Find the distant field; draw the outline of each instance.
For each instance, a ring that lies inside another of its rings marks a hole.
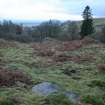
[[[101,29],[103,27],[99,27],[104,25],[105,25],[105,18],[94,18],[93,24],[94,24],[95,27],[96,25],[97,29]],[[76,21],[76,22],[79,28],[80,26],[81,28],[82,22],[82,21]],[[66,29],[68,26],[70,21],[68,21],[68,23],[67,21],[63,27]],[[74,22],[75,22],[75,21],[74,20]],[[98,27],[97,27],[97,26],[98,26]]]
[[[94,19],[94,21],[95,25],[100,25],[105,24],[105,18],[98,18]]]

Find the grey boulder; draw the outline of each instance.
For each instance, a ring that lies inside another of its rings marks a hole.
[[[79,98],[79,97],[76,93],[68,91],[66,91],[61,87],[55,84],[48,82],[42,82],[44,83],[39,83],[41,84],[36,85],[32,88],[32,92],[33,92],[39,95],[43,96],[47,96],[52,94],[53,93],[61,92],[65,94],[64,95],[68,97],[71,101],[75,103],[78,102]]]
[[[57,85],[52,83],[46,82],[42,82],[44,83],[41,83],[37,85],[36,85],[32,88],[32,92],[34,92],[40,95],[42,95],[46,96],[56,92],[58,92],[62,89]]]

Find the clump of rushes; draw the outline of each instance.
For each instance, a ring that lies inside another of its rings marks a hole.
[[[96,87],[96,86],[101,88],[105,88],[105,81],[101,80],[92,80],[90,84],[88,85],[91,87]]]
[[[91,95],[87,95],[82,97],[82,101],[87,104],[98,105],[105,105],[104,99],[102,97],[98,96]]]
[[[17,105],[11,100],[6,98],[2,98],[1,100],[0,98],[0,105]]]
[[[74,105],[73,102],[68,99],[69,98],[64,95],[65,94],[58,93],[50,95],[46,98],[45,103],[44,105]]]

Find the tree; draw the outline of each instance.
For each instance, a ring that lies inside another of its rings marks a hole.
[[[39,36],[40,40],[42,40],[47,37],[53,38],[57,38],[58,37],[61,30],[60,27],[61,23],[59,21],[55,20],[49,20],[51,21],[47,21],[42,23],[38,26],[35,28],[34,32],[35,33]],[[35,39],[36,35],[34,33],[33,36]]]
[[[78,38],[79,29],[77,23],[73,21],[74,22],[70,22],[68,26],[68,32],[66,32],[70,34],[69,35],[71,38],[71,40],[74,40]]]
[[[82,39],[86,36],[93,33],[94,32],[93,21],[90,7],[88,6],[86,6],[84,11],[83,12],[83,20],[84,18],[81,28],[81,33],[80,31],[81,39]]]
[[[17,34],[21,35],[23,31],[23,29],[22,25],[16,25],[16,34]]]
[[[105,26],[103,26],[101,30],[100,35],[98,34],[100,36],[99,39],[101,42],[105,43]]]
[[[102,33],[105,37],[105,25],[102,29]]]

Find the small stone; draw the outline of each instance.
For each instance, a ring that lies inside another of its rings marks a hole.
[[[75,103],[79,101],[79,97],[78,94],[77,94],[73,92],[65,92],[65,94],[71,101]]]
[[[26,86],[26,84],[19,81],[17,81],[16,84],[17,87],[25,88]]]

